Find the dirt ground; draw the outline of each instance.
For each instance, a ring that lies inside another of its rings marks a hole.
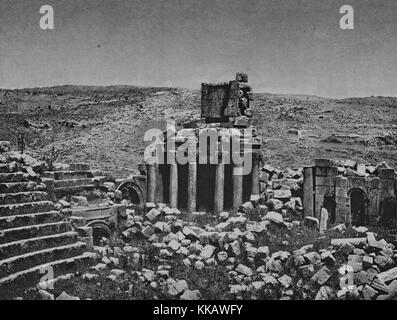
[[[167,119],[174,119],[179,123],[200,119],[200,92],[195,90],[168,88],[144,88],[128,86],[98,87],[62,86],[61,87],[15,90],[0,90],[0,140],[11,140],[16,147],[18,133],[25,133],[28,148],[42,154],[49,154],[52,147],[59,153],[57,161],[66,162],[90,162],[93,168],[111,172],[117,177],[125,177],[134,172],[142,158],[146,144],[143,140],[144,133],[150,128],[165,128]],[[266,163],[282,169],[288,167],[294,168],[311,164],[315,158],[323,157],[341,160],[351,159],[366,164],[376,164],[383,161],[397,168],[397,98],[384,97],[355,98],[340,100],[328,99],[311,96],[255,94],[253,103],[254,113],[253,122],[263,140],[263,147]]]

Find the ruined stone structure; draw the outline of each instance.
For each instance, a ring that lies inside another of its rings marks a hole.
[[[379,214],[380,204],[383,199],[388,196],[392,197],[396,197],[397,181],[395,170],[384,165],[381,165],[377,167],[358,164],[352,161],[348,161],[339,164],[327,159],[317,159],[314,166],[309,166],[304,168],[304,179],[303,202],[305,216],[313,216],[320,219],[320,211],[323,203],[330,213],[330,221],[336,223],[375,224],[377,215]]]
[[[227,83],[215,84],[202,84],[201,97],[201,109],[202,121],[193,125],[187,123],[182,129],[171,134],[164,132],[163,137],[163,144],[152,153],[158,161],[146,161],[147,189],[147,202],[167,203],[173,208],[185,209],[189,212],[202,211],[214,211],[218,213],[226,209],[237,209],[244,201],[259,199],[260,191],[259,173],[261,160],[261,141],[250,124],[252,113],[250,106],[251,87],[247,84],[248,78],[246,74],[238,73],[236,79]],[[185,151],[190,155],[184,165],[173,160],[179,149],[194,140],[194,147]],[[233,147],[238,145],[240,149],[238,153],[245,161],[237,161],[233,156]]]
[[[53,200],[53,191],[54,179],[40,178],[32,164],[26,164],[28,158],[24,155],[11,152],[9,143],[0,142],[0,297],[14,292],[9,288],[28,287],[42,281],[43,277],[54,281],[68,274],[83,270],[95,260],[95,254],[88,251],[92,250],[92,229],[88,227],[75,228],[57,208]],[[44,277],[48,273],[48,278]]]

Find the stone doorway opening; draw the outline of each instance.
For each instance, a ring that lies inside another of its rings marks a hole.
[[[138,185],[135,183],[131,181],[125,181],[116,189],[121,191],[123,196],[123,199],[127,199],[128,200],[133,204],[139,206],[143,206],[143,198],[142,193]]]
[[[368,204],[368,198],[365,192],[361,189],[357,188],[352,188],[348,193],[349,198],[350,196],[350,203],[352,222],[354,225],[358,226],[367,224],[368,220],[367,210]]]

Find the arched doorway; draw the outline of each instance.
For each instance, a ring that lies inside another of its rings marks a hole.
[[[99,246],[97,245],[101,245],[101,242],[102,238],[110,239],[112,232],[110,228],[106,222],[101,220],[96,220],[98,221],[91,221],[91,222],[87,224],[87,226],[92,228],[93,232],[93,244]]]
[[[123,199],[127,199],[128,200],[133,204],[137,205],[138,206],[143,206],[144,200],[143,202],[143,197],[142,192],[139,186],[134,182],[130,181],[126,181],[126,182],[121,183],[117,189],[121,191],[123,196]]]
[[[358,188],[352,188],[348,193],[349,198],[350,196],[350,203],[352,223],[357,226],[364,225],[368,223],[368,216],[367,212],[368,204],[368,198],[366,194],[362,189]]]

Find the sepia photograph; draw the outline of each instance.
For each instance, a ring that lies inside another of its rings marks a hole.
[[[397,300],[397,1],[391,0],[0,0],[0,300],[130,300],[151,302],[146,317],[198,318],[213,315],[243,316],[252,301],[280,301]]]

